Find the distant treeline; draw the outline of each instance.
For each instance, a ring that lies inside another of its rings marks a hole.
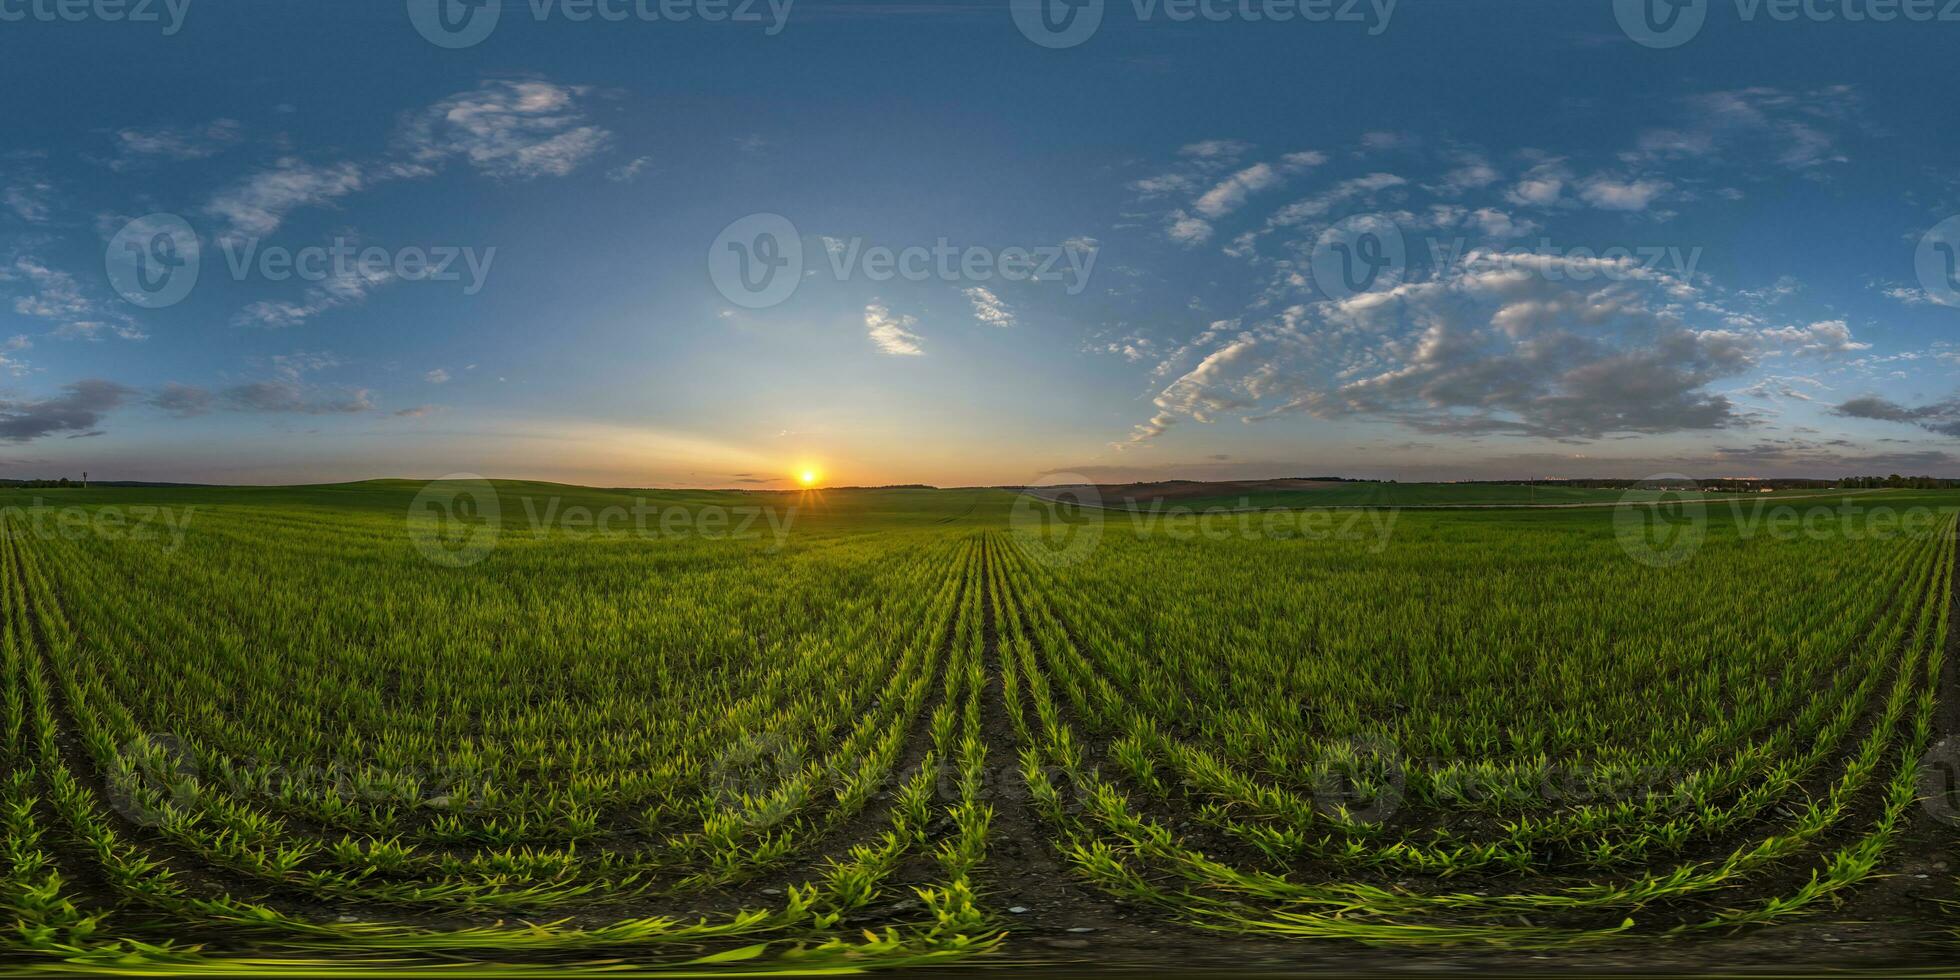
[[[31,479],[27,480],[7,479],[0,479],[0,488],[37,489],[62,488],[81,488],[86,484],[63,477],[52,479]],[[99,481],[91,480],[85,485],[89,487],[156,488],[207,486],[203,484],[133,481]]]
[[[1883,477],[1870,476],[1845,478],[1837,483],[1839,487],[1859,489],[1882,488],[1928,489],[1960,489],[1960,479],[1940,478],[1925,476],[1904,477],[1896,474]]]
[[[1794,478],[1740,479],[1719,478],[1694,480],[1695,485],[1704,489],[1739,491],[1809,489],[1866,489],[1889,488],[1912,489],[1960,489],[1960,479],[1923,476],[1907,477],[1895,474],[1887,476],[1852,477],[1830,480]],[[1585,479],[1545,479],[1541,480],[1513,480],[1457,481],[1470,484],[1546,486],[1604,489],[1625,489],[1674,482],[1665,480]]]

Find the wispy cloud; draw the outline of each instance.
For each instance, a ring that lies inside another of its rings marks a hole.
[[[264,300],[251,303],[233,317],[232,325],[276,329],[295,327],[330,310],[361,303],[372,290],[394,280],[394,274],[386,270],[371,271],[361,268],[350,267],[336,272],[306,290],[301,300]]]
[[[586,121],[576,101],[589,90],[540,80],[490,80],[473,90],[443,99],[407,121],[398,140],[409,160],[432,167],[452,158],[461,158],[475,169],[494,178],[518,180],[569,174],[609,144],[611,133]]]
[[[114,156],[107,164],[112,170],[126,171],[157,160],[182,162],[209,158],[242,141],[243,127],[237,120],[221,118],[201,126],[183,127],[125,128],[114,133]]]
[[[1010,327],[1016,324],[1016,315],[990,290],[980,285],[964,290],[964,294],[973,304],[976,319],[983,323],[998,327]]]
[[[37,258],[25,255],[17,257],[11,269],[0,267],[0,282],[24,282],[31,290],[15,298],[13,308],[18,314],[54,321],[56,325],[52,332],[56,338],[94,340],[109,336],[130,340],[142,340],[148,337],[129,317],[104,305],[89,295],[71,274],[52,268]]]
[[[585,123],[578,101],[588,90],[539,80],[489,80],[470,91],[452,95],[406,117],[398,129],[391,154],[365,163],[351,161],[317,164],[290,155],[269,169],[251,174],[216,194],[204,209],[224,224],[220,240],[233,241],[272,234],[297,209],[329,206],[354,193],[386,181],[429,177],[451,160],[461,160],[480,172],[497,179],[516,180],[569,175],[608,145],[612,135],[603,128]]]
[[[1871,344],[1856,341],[1846,321],[1840,319],[1763,330],[1760,335],[1783,352],[1807,356],[1820,356],[1852,353],[1871,349]]]
[[[26,173],[11,178],[0,195],[0,200],[23,221],[36,224],[48,221],[53,212],[55,191],[54,185],[47,179],[36,174]]]
[[[637,178],[651,163],[651,156],[640,156],[624,164],[615,167],[607,171],[606,175],[609,180],[615,182],[630,182]]]
[[[272,169],[253,174],[214,196],[204,210],[224,223],[220,239],[233,242],[271,234],[279,228],[289,213],[302,208],[326,206],[361,189],[369,182],[360,167],[352,163],[313,165],[296,158],[281,159]]]
[[[885,354],[901,356],[917,356],[925,353],[919,344],[921,337],[912,331],[917,319],[909,315],[894,315],[883,303],[873,302],[865,307],[864,320],[870,340]]]

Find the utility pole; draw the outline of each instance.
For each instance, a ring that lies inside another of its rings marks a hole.
[[[82,488],[87,490],[88,482],[88,475],[86,470],[82,475]]]

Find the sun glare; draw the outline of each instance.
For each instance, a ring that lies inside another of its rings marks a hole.
[[[801,484],[806,487],[814,486],[818,479],[819,475],[814,469],[806,469],[801,471],[798,478]]]

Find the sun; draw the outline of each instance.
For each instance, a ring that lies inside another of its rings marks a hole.
[[[820,475],[813,469],[803,469],[798,476],[799,482],[806,487],[812,487],[817,481]]]

